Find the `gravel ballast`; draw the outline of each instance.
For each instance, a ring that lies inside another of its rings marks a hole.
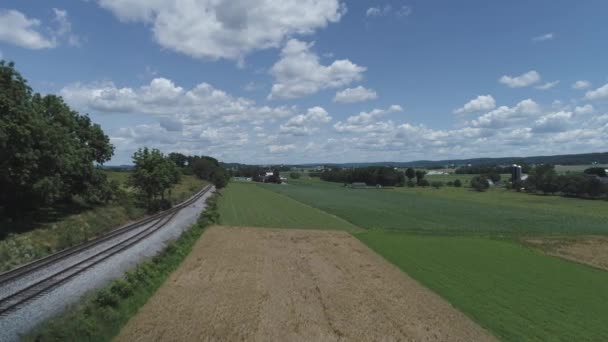
[[[75,303],[87,292],[102,287],[114,279],[121,277],[124,273],[138,264],[157,254],[164,249],[168,242],[177,239],[183,231],[196,222],[199,215],[205,208],[205,202],[215,189],[212,189],[192,204],[182,209],[163,227],[135,245],[107,259],[66,282],[45,295],[26,304],[17,310],[0,317],[0,341],[16,341],[22,335],[43,321],[59,313],[69,305]],[[0,289],[0,298],[4,298],[30,283],[42,278],[97,252],[120,240],[125,240],[125,235],[105,242],[100,245],[38,271],[31,275],[5,284]],[[150,223],[127,234],[127,236],[135,235],[154,223]]]

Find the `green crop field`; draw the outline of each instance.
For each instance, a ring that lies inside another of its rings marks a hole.
[[[231,183],[220,204],[221,219],[224,223],[248,226],[295,227],[309,225],[316,228],[335,229],[332,222],[339,222],[338,226],[347,224],[338,217],[365,229],[351,230],[357,238],[408,274],[438,294],[500,339],[510,341],[532,341],[561,340],[565,341],[608,340],[608,329],[604,321],[608,315],[608,272],[543,254],[518,243],[518,236],[608,233],[608,202],[523,194],[497,188],[481,194],[466,188],[440,188],[348,189],[339,184],[304,178],[285,185]]]
[[[310,229],[331,229],[353,231],[360,229],[342,219],[294,200],[290,198],[268,190],[254,184],[232,182],[223,192],[219,203],[220,219],[222,224],[236,226],[245,226]],[[273,185],[280,188],[280,185]]]
[[[605,321],[608,316],[608,272],[599,270],[540,254],[512,242],[473,237],[422,236],[395,232],[371,231],[354,234],[363,242],[407,273],[449,301],[459,309],[503,340],[516,341],[547,341],[551,340],[576,341],[608,341],[608,326]]]
[[[608,233],[608,201],[590,201],[552,196],[538,196],[497,189],[482,193],[476,192],[466,188],[445,187],[440,189],[426,188],[364,189],[366,190],[345,188],[340,184],[323,182],[315,180],[300,180],[284,186],[259,185],[342,218],[362,228],[376,228],[433,233],[450,233],[533,234],[575,234]]]

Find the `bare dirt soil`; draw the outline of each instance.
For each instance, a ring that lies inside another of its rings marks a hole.
[[[123,329],[117,341],[214,341],[218,340],[291,341],[328,341],[351,340],[380,341],[476,341],[495,340],[488,333],[437,295],[415,281],[373,252],[347,232],[214,227],[207,230],[182,265]]]
[[[546,254],[559,257],[577,262],[586,264],[601,269],[608,270],[608,237],[604,236],[584,236],[582,237],[542,237],[526,239],[525,242],[539,249]]]

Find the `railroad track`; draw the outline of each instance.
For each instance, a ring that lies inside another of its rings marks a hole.
[[[0,299],[0,317],[17,309],[23,305],[41,296],[114,255],[119,253],[138,243],[163,227],[183,208],[193,203],[209,191],[212,186],[207,186],[189,199],[167,210],[135,222],[81,245],[73,247],[37,260],[7,272],[0,274],[0,286],[31,274],[48,266],[66,259],[72,256],[86,251],[114,238],[118,238],[143,226],[150,224],[150,226],[124,239],[120,239],[115,243],[85,258],[28,285],[5,297]]]

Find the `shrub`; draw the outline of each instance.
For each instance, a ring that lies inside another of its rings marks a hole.
[[[429,181],[425,179],[421,179],[418,183],[419,186],[426,187],[430,185]]]
[[[432,183],[431,181],[431,186],[437,189],[438,189],[444,186],[444,183],[440,181],[433,181]]]
[[[477,176],[471,179],[471,187],[477,191],[481,192],[485,191],[489,188],[489,184],[488,180],[484,177],[480,176]]]
[[[461,181],[458,179],[456,179],[453,184],[455,188],[456,187],[461,187],[462,185]]]
[[[291,172],[290,174],[290,178],[293,179],[299,179],[300,177],[300,173],[296,172]]]
[[[415,187],[415,182],[411,180],[408,180],[406,183],[407,186],[410,187]]]

